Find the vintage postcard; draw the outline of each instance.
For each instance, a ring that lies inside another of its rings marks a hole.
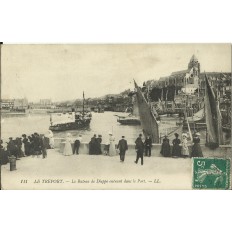
[[[0,44],[1,67],[1,144],[0,159],[1,163],[0,180],[2,190],[25,190],[75,189],[79,190],[90,189],[124,190],[183,189],[216,189],[224,190],[231,189],[232,158],[231,141],[231,44],[51,44],[20,44],[16,45]]]

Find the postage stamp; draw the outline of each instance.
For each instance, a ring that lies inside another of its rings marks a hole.
[[[230,159],[214,158],[194,158],[193,161],[193,188],[196,189],[229,189],[230,185]]]

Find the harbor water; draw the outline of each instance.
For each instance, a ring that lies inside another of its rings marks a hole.
[[[109,132],[113,132],[113,134],[117,142],[123,134],[129,143],[134,143],[135,140],[142,131],[141,126],[139,125],[122,125],[117,122],[117,115],[122,116],[127,116],[127,113],[112,112],[96,113],[92,112],[92,119],[89,128],[86,130],[72,130],[64,132],[54,132],[54,137],[61,138],[65,138],[67,132],[71,133],[72,137],[74,138],[80,134],[81,134],[83,138],[83,142],[89,142],[91,138],[94,134],[98,135],[102,135],[103,143],[108,142]],[[2,115],[1,122],[1,136],[3,140],[8,141],[8,137],[21,137],[22,134],[26,134],[29,135],[35,132],[45,134],[47,134],[50,123],[50,114],[28,114],[26,115],[19,115],[15,116],[9,115]],[[173,119],[162,119],[160,125],[160,130],[161,136],[176,128],[176,119],[172,118]]]

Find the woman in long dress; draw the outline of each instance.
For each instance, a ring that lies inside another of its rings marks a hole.
[[[117,155],[116,149],[115,146],[115,139],[112,133],[109,133],[109,156],[113,156]]]
[[[49,145],[52,150],[54,147],[54,141],[53,132],[50,130],[48,130],[48,135],[47,136],[49,139]]]
[[[64,152],[62,153],[66,156],[74,154],[73,153],[71,142],[72,142],[71,135],[69,132],[66,137],[66,140],[64,148]]]
[[[181,142],[179,138],[178,139],[179,135],[180,134],[175,133],[174,136],[175,134],[175,139],[173,141],[172,156],[175,157],[180,157],[181,155],[181,149],[180,144]]]
[[[182,150],[181,151],[182,155],[184,158],[189,157],[189,152],[187,138],[187,134],[183,133],[185,134],[182,134]]]
[[[199,133],[195,133],[193,137],[193,143],[194,143],[192,147],[191,157],[203,157],[203,155],[200,145],[200,137],[199,139],[200,134]]]
[[[162,144],[160,153],[165,157],[169,157],[170,155],[170,147],[169,140],[167,136],[166,134],[163,140],[163,143]]]

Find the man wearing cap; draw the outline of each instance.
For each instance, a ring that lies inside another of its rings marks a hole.
[[[135,144],[136,144],[135,148],[137,152],[137,155],[135,163],[137,164],[140,157],[141,159],[141,165],[143,165],[143,156],[144,148],[144,144],[142,140],[142,134],[139,134],[139,137],[136,139]]]
[[[124,162],[126,150],[128,150],[127,140],[126,142],[125,137],[126,136],[122,136],[122,137],[121,141],[120,139],[117,147],[119,150],[120,158],[120,162]]]

